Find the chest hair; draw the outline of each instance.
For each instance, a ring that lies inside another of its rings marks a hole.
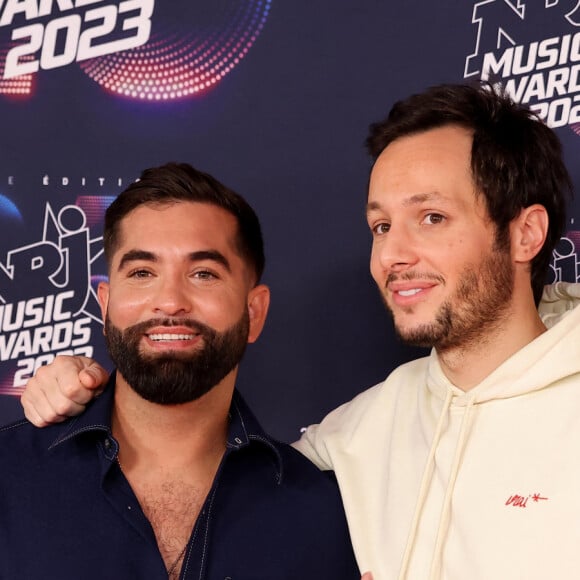
[[[167,480],[154,483],[143,483],[133,487],[143,511],[153,528],[158,546],[171,580],[178,578],[185,552],[184,548],[188,542],[210,487],[209,483],[192,484],[177,480]]]

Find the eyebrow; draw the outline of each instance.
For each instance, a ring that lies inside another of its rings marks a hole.
[[[191,262],[195,262],[208,260],[213,261],[221,265],[229,272],[231,272],[231,267],[229,262],[225,256],[220,252],[216,250],[200,250],[188,254],[188,257]],[[121,258],[118,268],[119,271],[129,263],[135,261],[142,261],[157,262],[158,258],[157,255],[150,251],[134,249],[127,252]]]
[[[442,195],[437,192],[431,192],[425,193],[415,194],[403,200],[403,206],[407,207],[420,204],[429,201],[437,200],[440,201],[446,199]],[[381,210],[382,208],[380,203],[374,201],[367,203],[366,208],[366,212],[368,213],[375,210]]]

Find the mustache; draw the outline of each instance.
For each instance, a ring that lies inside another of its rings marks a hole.
[[[435,281],[445,285],[445,278],[440,275],[428,273],[412,271],[407,271],[402,273],[390,273],[386,280],[386,286],[392,282],[401,281],[413,281],[422,280]]]

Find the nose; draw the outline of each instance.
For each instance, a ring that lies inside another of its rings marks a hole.
[[[384,281],[385,277],[392,273],[401,272],[415,265],[418,261],[418,254],[416,250],[416,245],[412,235],[402,226],[394,226],[392,223],[390,229],[386,234],[374,238],[371,254],[371,273],[377,282]]]
[[[157,315],[173,316],[184,315],[192,312],[193,302],[193,297],[191,291],[191,285],[179,275],[172,275],[159,280],[157,291],[154,297],[153,308]]]

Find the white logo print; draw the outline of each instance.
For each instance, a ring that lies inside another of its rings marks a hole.
[[[0,393],[17,394],[14,387],[22,387],[38,367],[51,361],[58,354],[79,354],[92,357],[91,336],[91,324],[100,319],[97,299],[91,285],[91,264],[102,252],[101,246],[95,251],[96,242],[100,242],[101,238],[91,240],[84,213],[79,207],[72,205],[64,206],[56,216],[48,202],[45,209],[42,239],[35,243],[13,249],[7,253],[5,263],[0,263],[0,365],[2,369],[0,376]]]
[[[580,2],[576,0],[485,0],[474,4],[472,22],[475,28],[475,50],[465,58],[464,78],[475,77],[502,83],[516,101],[527,104],[534,110],[553,128],[580,122]]]

